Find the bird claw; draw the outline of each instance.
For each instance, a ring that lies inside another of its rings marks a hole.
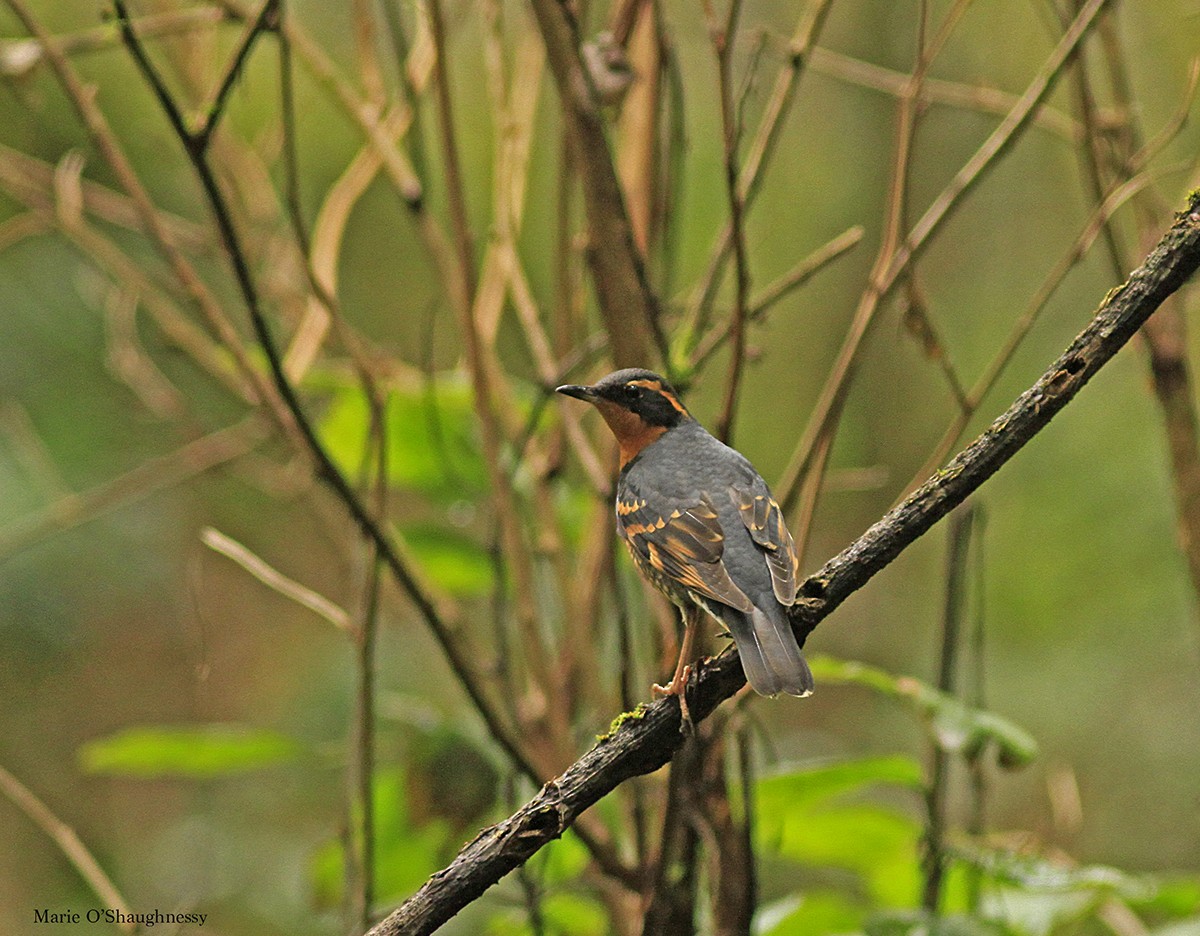
[[[680,732],[689,735],[694,733],[694,725],[692,721],[686,697],[687,684],[691,674],[692,667],[689,663],[678,672],[669,685],[663,686],[656,683],[651,685],[652,693],[655,697],[663,697],[676,696],[679,701],[681,713],[681,721]]]

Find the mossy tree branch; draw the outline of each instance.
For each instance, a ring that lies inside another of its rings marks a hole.
[[[1167,297],[1176,291],[1200,265],[1200,195],[1199,190],[1142,265],[1107,295],[1090,323],[1040,378],[962,452],[802,585],[792,621],[802,641],[824,618],[981,485],[1038,433],[1133,335]],[[415,936],[432,932],[572,825],[578,815],[629,778],[654,771],[668,762],[682,743],[679,702],[674,696],[641,707],[618,723],[562,775],[544,785],[534,798],[504,821],[486,829],[464,847],[450,865],[430,878],[413,897],[370,931],[369,936]],[[743,685],[744,675],[734,648],[696,667],[687,692],[692,721],[699,723]]]

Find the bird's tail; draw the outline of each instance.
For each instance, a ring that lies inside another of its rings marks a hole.
[[[754,690],[761,695],[774,696],[781,692],[800,697],[810,695],[814,687],[813,675],[803,655],[784,612],[771,616],[755,607],[749,615],[737,611],[724,617],[725,622],[733,634],[747,679]]]

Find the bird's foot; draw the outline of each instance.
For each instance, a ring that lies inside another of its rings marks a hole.
[[[686,687],[691,674],[692,666],[688,664],[678,671],[669,685],[663,686],[656,683],[652,685],[652,694],[657,697],[663,697],[674,696],[678,697],[681,713],[680,733],[689,734],[694,734],[694,725],[691,718],[686,697]]]

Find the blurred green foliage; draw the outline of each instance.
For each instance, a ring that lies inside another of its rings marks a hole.
[[[0,763],[25,781],[95,852],[137,908],[199,906],[225,935],[342,933],[348,812],[344,784],[355,672],[351,642],[199,546],[203,527],[227,528],[282,571],[356,612],[368,557],[284,443],[169,485],[110,490],[112,480],[244,415],[248,408],[138,310],[132,339],[188,403],[183,418],[155,413],[113,363],[111,289],[130,285],[57,226],[69,202],[68,179],[45,183],[40,228],[9,240],[31,207],[8,186],[0,194],[0,752]],[[986,703],[965,704],[908,675],[931,672],[941,600],[941,538],[929,535],[813,635],[820,692],[804,704],[752,702],[761,731],[751,801],[762,868],[757,934],[1195,935],[1200,932],[1200,655],[1194,600],[1176,544],[1166,446],[1141,351],[1131,347],[985,489]],[[417,223],[378,179],[354,206],[336,261],[342,314],[400,374],[385,381],[386,462],[396,504],[391,519],[421,575],[463,606],[466,627],[490,635],[492,609],[514,597],[499,565],[487,475],[462,346]],[[735,441],[772,482],[782,472],[828,370],[878,247],[897,107],[894,97],[838,77],[828,56],[806,73],[746,232],[756,287],[852,224],[868,229],[861,247],[774,308],[754,330]],[[386,593],[378,670],[381,694],[404,700],[406,718],[381,720],[375,794],[379,906],[405,898],[477,831],[533,792],[496,753],[429,636],[404,602]],[[1073,141],[1042,125],[1032,127],[924,254],[915,281],[945,355],[967,379],[981,372],[1053,262],[1069,247],[1091,210]],[[809,567],[841,548],[892,504],[957,411],[935,355],[906,328],[907,301],[885,303],[831,456],[835,485],[816,512]],[[674,322],[726,218],[711,42],[697,3],[663,3],[685,95],[672,261],[651,273]],[[158,205],[205,229],[210,216],[158,109],[92,0],[40,0],[29,5],[59,35],[99,28],[110,39],[73,56]],[[239,192],[256,273],[265,281],[303,279],[278,243],[279,135],[274,48],[263,41],[231,98],[227,184]],[[449,925],[446,932],[586,936],[609,928],[582,842],[570,831]],[[972,3],[930,77],[1019,95],[1059,29],[1056,6]],[[943,917],[919,912],[926,748],[931,739],[952,755],[1025,770],[989,772],[989,837],[951,838]],[[1200,20],[1192,0],[1114,4],[1144,127],[1155,134],[1183,106]],[[72,151],[85,157],[84,181],[116,187],[112,172],[44,65],[2,78],[0,142],[55,167]],[[89,907],[95,901],[56,847],[6,800],[0,804],[0,932],[26,933],[33,906]],[[481,67],[484,25],[473,4],[450,1],[451,62],[472,221],[489,230],[496,127]],[[1113,281],[1105,263],[1090,254],[1064,283],[969,428],[980,428],[1063,347]],[[943,17],[951,4],[835,0],[820,48],[905,74],[912,65],[919,10]],[[356,124],[307,70],[298,70],[301,212],[311,220],[364,141]],[[559,130],[550,83],[540,93],[521,249],[532,291],[546,309],[554,308]],[[338,465],[358,484],[373,464],[369,407],[338,351],[303,380],[304,400]],[[936,100],[923,107],[910,174],[914,217],[997,123],[997,115]],[[751,3],[735,63],[745,75],[745,126],[761,116],[773,72],[786,64],[797,4]],[[498,326],[498,358],[516,374],[510,419],[534,431],[559,426],[507,305]],[[239,26],[227,23],[190,46],[179,36],[154,45],[180,87],[205,86],[237,43]],[[288,3],[356,89],[353,4]],[[567,452],[548,486],[549,503],[571,550],[602,513]],[[650,612],[622,555],[617,558],[637,672],[656,670]],[[622,623],[606,598],[597,642],[578,647],[588,677],[616,684]],[[1163,149],[1157,194],[1178,205],[1200,137],[1192,120]],[[183,307],[187,300],[147,242],[119,224],[90,220]],[[721,405],[727,354],[719,353],[689,386],[688,405],[709,426]],[[238,327],[246,328],[223,256],[209,237],[193,258]],[[447,204],[427,97],[420,106],[432,166],[426,205],[441,219]],[[580,751],[613,718],[613,708],[575,713]],[[502,4],[508,39],[531,28],[524,5]],[[281,298],[270,313],[288,339],[300,313]],[[1058,114],[1073,114],[1074,92],[1066,79],[1049,101]],[[0,36],[26,41],[25,29],[0,4]],[[1064,781],[1079,801],[1074,821],[1054,797]],[[612,829],[628,817],[607,801],[593,812]],[[515,460],[505,464],[523,497],[535,489]],[[1120,235],[1132,246],[1139,235],[1128,213],[1117,216]],[[679,355],[692,337],[670,335]]]
[[[294,759],[299,748],[293,740],[282,734],[235,725],[198,725],[194,726],[153,726],[125,729],[111,736],[90,741],[80,749],[79,758],[82,768],[89,773],[140,778],[173,777],[188,779],[212,778],[276,765]]]

